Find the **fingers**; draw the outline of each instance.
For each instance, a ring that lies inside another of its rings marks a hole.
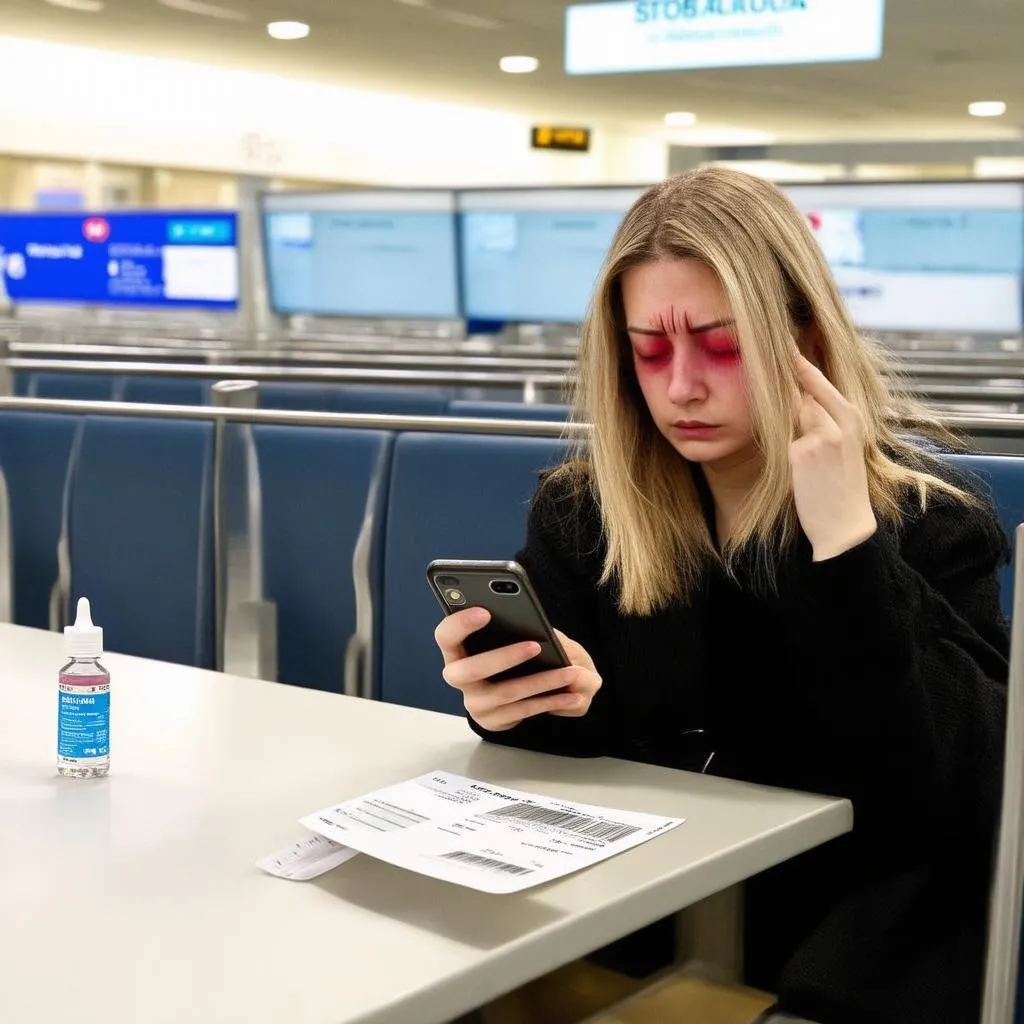
[[[584,714],[587,708],[572,710],[581,703],[581,698],[571,693],[563,692],[529,698],[513,703],[485,709],[476,708],[473,702],[467,699],[466,708],[469,715],[484,728],[493,731],[504,731],[517,725],[526,719],[545,713],[561,715],[570,714],[577,716]],[[505,684],[498,684],[497,688]]]
[[[581,717],[587,713],[594,695],[600,687],[601,681],[595,672],[576,665],[499,683],[476,681],[462,688],[465,706],[471,717],[488,730],[507,729],[526,719],[542,713],[549,713],[564,717]]]
[[[838,433],[838,426],[836,422],[816,400],[808,393],[801,395],[798,410],[799,427],[802,437],[814,433]]]
[[[488,679],[497,674],[518,666],[540,654],[541,646],[532,640],[518,643],[490,650],[471,656],[466,656],[446,663],[442,673],[446,682],[455,687],[461,689],[470,684]]]
[[[564,717],[581,717],[589,711],[593,699],[602,686],[601,678],[593,667],[593,663],[584,650],[589,668],[579,665],[574,665],[573,669],[563,671],[576,673],[570,679],[568,686],[568,692],[570,696],[575,697],[575,702],[551,712],[553,714]]]
[[[570,662],[574,665],[582,666],[590,670],[594,670],[594,664],[589,654],[584,647],[555,628],[554,632]]]
[[[583,714],[589,706],[590,698],[579,694],[570,688],[573,674],[584,670],[574,668],[549,671],[498,683],[477,680],[460,687],[467,713],[483,727],[490,730],[502,730],[510,728],[529,718],[542,713],[566,713]]]
[[[566,667],[548,670],[498,682],[491,681],[491,676],[529,661],[541,651],[540,645],[531,640],[468,656],[464,647],[465,638],[486,622],[489,617],[472,614],[483,609],[466,609],[445,618],[435,630],[435,638],[445,658],[444,680],[461,692],[467,712],[482,727],[491,731],[504,731],[531,717],[545,713],[566,717],[581,717],[588,712],[593,698],[601,686],[601,679],[587,650],[560,631],[554,631],[571,664]]]
[[[797,378],[803,389],[841,426],[847,422],[853,407],[818,368],[800,353],[796,359]]]
[[[487,680],[472,680],[460,687],[467,695],[468,701],[479,705],[485,696],[487,708],[523,701],[557,691],[573,689],[578,668],[550,670],[495,683]]]
[[[435,630],[435,641],[443,654],[446,665],[467,656],[463,644],[466,637],[486,624],[490,618],[489,612],[482,608],[467,608],[447,616],[439,623]]]

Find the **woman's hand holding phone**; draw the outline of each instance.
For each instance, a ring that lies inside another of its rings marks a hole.
[[[495,732],[511,729],[526,719],[546,712],[565,717],[582,717],[589,709],[593,698],[602,685],[590,655],[582,646],[556,630],[557,637],[572,665],[495,683],[490,680],[491,676],[528,661],[540,652],[540,645],[532,641],[517,643],[469,656],[463,646],[466,637],[486,625],[491,614],[484,608],[474,607],[461,610],[446,617],[435,629],[435,639],[444,657],[443,678],[462,693],[467,713],[484,729]]]

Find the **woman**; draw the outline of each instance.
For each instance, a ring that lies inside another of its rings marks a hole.
[[[897,433],[897,417],[927,417],[886,385],[872,350],[857,334],[806,221],[779,190],[763,180],[720,169],[702,169],[649,189],[628,213],[614,241],[581,337],[577,414],[595,425],[588,448],[544,479],[533,503],[522,561],[574,666],[495,685],[486,678],[538,653],[530,642],[467,658],[461,641],[487,620],[481,609],[466,609],[437,627],[448,682],[462,691],[473,728],[488,740],[565,755],[609,755],[852,799],[856,823],[852,834],[750,881],[746,889],[748,982],[778,993],[780,1011],[831,1024],[967,1024],[978,1019],[989,872],[1000,791],[1008,645],[996,574],[1009,549],[988,500],[939,460]]]

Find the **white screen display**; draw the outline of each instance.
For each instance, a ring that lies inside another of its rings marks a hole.
[[[881,56],[885,0],[632,0],[628,2],[576,4],[566,11],[565,71],[570,74],[593,74],[719,67],[791,64],[877,59]]]
[[[264,233],[271,305],[277,313],[334,316],[456,319],[459,315],[454,195],[444,192],[356,191],[350,193],[270,195],[264,198]]]
[[[465,313],[468,318],[540,323],[547,322],[576,323],[583,318],[613,237],[625,213],[640,194],[640,189],[540,189],[464,193],[460,198],[460,237],[462,253],[462,282]]]
[[[1022,277],[1024,273],[1024,184],[996,182],[785,186],[785,191],[807,218],[831,267],[855,323],[867,329],[921,331],[962,331],[1018,333],[1022,330]]]

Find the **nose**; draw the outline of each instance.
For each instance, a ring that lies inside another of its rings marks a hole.
[[[675,345],[668,391],[668,398],[675,405],[684,406],[707,397],[707,389],[699,358],[688,344]]]

